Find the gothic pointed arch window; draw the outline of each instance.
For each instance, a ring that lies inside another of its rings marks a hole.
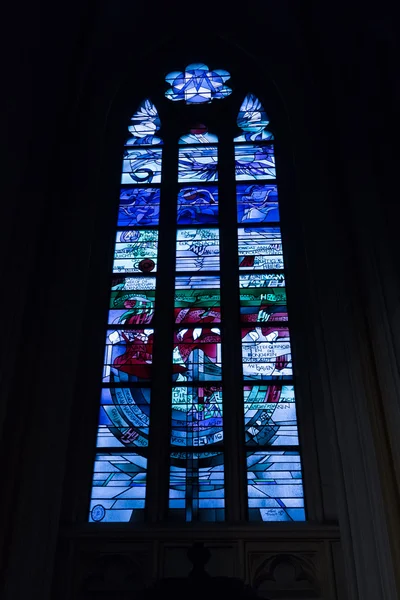
[[[239,100],[228,71],[198,63],[166,75],[167,89],[157,105],[152,97],[145,99],[132,117],[124,150],[112,273],[95,464],[88,521],[97,523],[166,520],[191,522],[242,521],[303,521],[305,516],[285,280],[278,193],[279,181],[275,165],[274,138],[265,109],[259,98],[250,92]],[[234,120],[224,106],[239,106]],[[159,116],[173,115],[166,124]]]

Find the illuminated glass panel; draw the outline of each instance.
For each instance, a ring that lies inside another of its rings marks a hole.
[[[288,321],[286,302],[286,290],[284,286],[284,279],[282,279],[279,286],[272,287],[270,274],[260,274],[255,282],[250,281],[252,276],[244,275],[239,275],[240,295],[240,304],[241,320],[244,322],[257,322]]]
[[[212,522],[224,520],[224,461],[222,452],[193,453],[179,452],[173,452],[171,456],[169,500],[170,518],[176,521],[197,521]]]
[[[206,143],[211,144],[209,143],[215,144],[219,141],[217,135],[210,133],[206,131],[201,131],[197,132],[192,130],[191,133],[183,135],[179,140],[179,144],[201,144]]]
[[[213,328],[197,327],[199,328],[181,329],[175,332],[174,348],[173,353],[173,368],[174,380],[191,382],[198,381],[215,381],[221,379],[221,341],[219,328]]]
[[[217,147],[203,146],[191,147],[179,146],[178,169],[178,181],[183,183],[194,182],[209,182],[217,181],[218,177],[218,167]]]
[[[117,232],[114,256],[113,272],[125,272],[148,273],[156,270],[158,243],[158,231],[154,230],[129,230]]]
[[[219,269],[219,233],[218,229],[178,229],[177,234],[176,265],[176,271],[206,271]]]
[[[238,228],[239,269],[253,270],[283,269],[282,243],[280,229],[277,227]]]
[[[285,287],[285,276],[283,272],[277,272],[273,273],[262,273],[240,274],[240,281],[241,287]]]
[[[220,281],[219,277],[213,276],[180,276],[175,278],[175,323],[216,323],[220,322]]]
[[[109,329],[106,336],[103,376],[104,386],[101,392],[97,442],[98,454],[95,460],[89,522],[123,522],[143,520],[145,504],[147,458],[143,453],[148,445],[150,420],[150,387],[145,387],[150,383],[153,351],[153,330],[147,327],[153,320],[155,308],[156,277],[148,275],[155,273],[157,264],[160,193],[162,150],[162,140],[154,134],[160,129],[160,120],[154,104],[147,98],[133,115],[128,129],[130,136],[126,141],[123,162],[117,226],[123,228],[117,232],[114,253],[113,271],[108,315]]]
[[[122,455],[117,453],[103,453],[96,456],[90,505],[89,522],[118,522],[139,521],[143,520],[145,503],[147,459],[140,454],[127,452]]]
[[[235,171],[237,210],[242,341],[244,429],[249,480],[249,520],[305,520],[298,440],[281,237],[273,139],[266,112],[256,96],[248,94],[242,103],[237,122],[241,132],[235,139]],[[161,126],[158,112],[149,98],[143,102],[132,118],[124,151],[117,233],[112,280],[97,442],[100,453],[96,460],[89,520],[95,522],[128,522],[142,519],[145,503],[146,454],[150,423],[150,383],[152,374],[154,322],[162,167],[162,141],[156,134]],[[171,399],[171,452],[169,508],[172,521],[220,521],[224,519],[224,450],[222,399],[220,276],[218,165],[218,137],[197,122],[178,140],[178,179],[175,295],[174,300],[174,338],[171,342],[172,362]],[[168,100],[197,104],[223,98],[233,92],[224,83],[231,77],[227,71],[211,71],[201,62],[165,77],[171,87],[165,94]],[[234,272],[221,280],[229,285],[229,277],[237,277]],[[225,394],[225,409],[229,410],[229,399]],[[226,231],[225,242],[235,232]]]
[[[148,98],[147,100],[143,101],[138,110],[131,118],[132,125],[128,127],[128,129],[132,137],[126,141],[126,145],[157,145],[162,144],[162,140],[154,135],[156,131],[160,128],[160,121],[156,107]]]
[[[111,289],[109,317],[109,323],[119,325],[139,325],[148,324],[152,322],[154,314],[156,281],[155,277],[113,277]]]
[[[246,446],[261,446],[265,445],[280,446],[298,445],[298,438],[294,389],[292,385],[260,385],[246,386],[244,388],[244,413]]]
[[[254,223],[262,223],[279,221],[279,215],[277,186],[268,184],[239,184],[237,187],[237,211],[238,223],[243,223],[247,224]]]
[[[124,153],[123,167],[121,181],[122,184],[151,184],[160,183],[161,179],[161,166],[162,148],[157,148],[149,147],[147,148],[137,148],[127,149]]]
[[[274,146],[265,142],[275,137],[267,129],[269,120],[261,103],[254,94],[247,94],[239,111],[237,123],[242,132],[234,139],[237,191],[237,221],[243,228],[238,228],[239,268],[242,272],[239,276],[240,313],[242,325],[242,350],[245,445],[259,450],[247,454],[249,521],[305,521],[303,490],[301,476],[298,434],[289,330],[281,234],[279,227],[262,225],[280,223],[277,184],[270,181],[276,178]],[[250,380],[267,380],[268,385],[250,384]],[[286,447],[292,447],[293,451],[287,451]]]
[[[304,498],[302,480],[300,457],[299,453],[295,451],[265,451],[249,452],[247,456],[248,496],[249,508],[249,518],[253,521],[305,521]]]
[[[242,329],[242,349],[243,371],[244,379],[268,379],[291,378],[293,374],[292,368],[291,351],[289,331],[287,327],[275,327],[271,326],[255,326],[253,329],[247,328]]]
[[[172,388],[172,417],[171,446],[192,446],[201,447],[213,445],[221,442],[223,438],[222,419],[222,388],[217,386],[195,387],[186,387],[181,386]]]
[[[180,190],[178,196],[178,207],[177,224],[199,225],[218,223],[218,190],[217,186],[193,186],[191,187],[185,187]]]
[[[150,405],[150,388],[132,387],[130,388],[107,388],[102,390],[98,433],[97,442],[97,447],[101,448],[108,447],[143,447],[148,446]]]
[[[128,329],[122,329],[120,330],[109,330],[107,333],[103,377],[104,382],[113,382],[118,381],[122,382],[147,381],[151,378],[151,369],[153,349],[153,329],[147,329],[136,330]]]
[[[246,144],[235,146],[235,159],[236,181],[275,179],[275,164],[274,149],[272,145],[251,145]]]
[[[119,210],[118,217],[118,226],[156,226],[159,222],[160,198],[160,190],[156,188],[137,188],[127,187],[121,189]]]
[[[269,125],[269,120],[261,103],[254,94],[248,94],[245,98],[240,108],[237,121],[238,126],[245,132],[234,139],[235,142],[269,140],[273,139],[273,134],[265,129]]]
[[[166,98],[173,101],[178,101],[182,100],[189,104],[209,103],[214,99],[220,99],[224,98],[232,93],[232,90],[224,83],[231,78],[229,72],[221,69],[209,70],[208,66],[203,63],[192,63],[187,66],[183,72],[179,71],[174,71],[166,75],[165,79],[172,87],[165,92]]]

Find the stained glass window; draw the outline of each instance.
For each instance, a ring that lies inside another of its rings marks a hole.
[[[223,442],[222,360],[220,294],[220,257],[218,187],[218,156],[217,135],[208,133],[205,125],[193,127],[188,135],[182,136],[179,141],[178,182],[185,182],[189,179],[203,183],[189,187],[185,184],[179,187],[177,206],[177,228],[175,296],[175,318],[176,328],[174,336],[171,441],[172,448],[170,469],[169,516],[173,521],[218,521],[224,519],[225,494],[224,483],[224,453],[216,450]],[[178,453],[175,448],[185,446],[185,452]],[[187,229],[180,228],[181,223],[187,224]],[[208,452],[199,452],[200,447]]]
[[[156,108],[150,100],[145,100],[132,117],[124,152],[113,266],[110,281],[110,296],[108,326],[106,333],[103,375],[97,441],[98,452],[94,468],[89,518],[90,522],[123,522],[143,520],[146,494],[147,454],[149,439],[153,347],[154,331],[151,327],[155,311],[156,278],[158,249],[158,236],[162,155],[162,140],[154,135],[161,126]]]
[[[300,521],[305,519],[300,450],[298,435],[284,256],[281,232],[274,141],[266,111],[255,94],[248,94],[233,118],[228,109],[221,125],[216,118],[210,132],[204,116],[214,107],[213,99],[229,102],[237,93],[225,84],[230,78],[229,71],[208,68],[204,63],[194,63],[165,77],[170,87],[165,93],[163,119],[175,102],[184,101],[179,107],[193,115],[193,121],[175,119],[177,130],[174,139],[164,136],[156,106],[147,98],[132,116],[123,155],[111,274],[97,436],[97,453],[94,466],[89,517],[90,523],[147,521],[148,492],[160,494],[150,499],[163,519],[178,522],[218,522],[230,517],[242,484],[247,480],[247,513],[241,512],[238,520],[265,521]],[[151,451],[158,443],[164,471],[163,488],[154,484],[156,455]],[[169,299],[162,295],[167,280],[175,285]],[[162,385],[157,383],[161,365],[167,365]],[[235,484],[231,471],[241,470]],[[232,423],[242,422],[241,433]],[[166,435],[155,439],[155,430]],[[160,406],[167,408],[161,417]]]
[[[237,123],[242,132],[234,138],[237,200],[240,312],[241,324],[245,444],[248,450],[247,457],[248,499],[249,519],[257,521],[300,521],[305,519],[303,487],[298,437],[292,362],[286,296],[283,251],[279,220],[278,194],[272,133],[267,130],[269,120],[261,103],[253,94],[249,94],[241,105]]]
[[[171,85],[170,89],[166,91],[165,96],[170,100],[175,101],[184,100],[187,104],[208,103],[215,99],[220,99],[224,98],[233,92],[225,83],[230,78],[230,74],[226,71],[221,69],[209,70],[208,66],[202,63],[194,63],[187,66],[183,72],[176,71],[169,73],[166,77],[166,81]]]
[[[273,139],[273,134],[266,129],[269,123],[269,120],[261,103],[257,97],[252,94],[248,94],[241,105],[237,121],[238,127],[244,132],[234,138],[234,142],[269,140]]]

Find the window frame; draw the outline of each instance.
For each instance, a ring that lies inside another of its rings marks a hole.
[[[83,340],[88,340],[92,358],[78,374],[75,408],[83,414],[81,425],[74,428],[84,460],[80,462],[74,450],[69,451],[67,480],[75,479],[75,485],[65,488],[63,511],[63,521],[91,527],[138,527],[139,524],[86,524],[89,502],[93,461],[96,450],[96,438],[101,374],[109,297],[109,276],[112,264],[112,248],[114,243],[118,205],[121,162],[127,124],[133,111],[147,97],[152,98],[159,112],[162,128],[159,133],[164,140],[163,167],[173,171],[177,158],[165,151],[165,139],[169,136],[179,137],[185,131],[174,129],[175,119],[167,119],[159,99],[164,90],[156,74],[157,85],[138,90],[131,80],[121,87],[107,121],[101,160],[102,172],[111,173],[104,185],[98,185],[94,196],[101,195],[102,214],[96,214],[91,236],[92,258],[89,271],[88,290],[94,289],[98,301],[91,323],[83,322]],[[290,231],[294,232],[298,213],[294,200],[295,188],[289,128],[279,95],[273,83],[267,80],[252,79],[252,73],[257,72],[255,65],[244,74],[243,69],[237,68],[217,56],[206,60],[213,66],[219,64],[231,72],[235,89],[229,133],[216,131],[211,118],[205,119],[210,131],[219,135],[219,147],[229,138],[233,153],[233,131],[237,131],[236,118],[245,95],[251,91],[259,98],[271,119],[271,128],[275,134],[274,144],[278,177],[282,236],[291,330],[293,360],[295,367],[296,404],[299,433],[299,446],[302,458],[303,482],[307,506],[307,524],[321,516],[321,496],[317,464],[311,457],[316,455],[313,424],[310,420],[310,403],[304,403],[304,397],[309,389],[307,375],[301,378],[298,373],[307,373],[299,341],[302,328],[295,308],[298,283],[291,273],[291,263],[296,262],[296,252],[290,239]],[[226,524],[233,523],[261,527],[275,526],[272,522],[248,523],[247,518],[247,498],[243,457],[245,451],[244,442],[234,458],[230,453],[226,466],[230,482],[226,488],[226,507],[231,507],[226,513]],[[152,455],[152,445],[150,439],[148,460],[158,467],[149,474],[145,526],[158,523],[166,524],[169,469]],[[224,423],[227,418],[231,421],[229,429],[233,437],[225,443],[234,449],[234,441],[243,430],[243,400],[240,389],[236,394],[235,409],[230,417],[224,410]],[[167,182],[170,197],[176,202],[177,178]],[[154,324],[160,335],[166,336],[167,325],[160,323]],[[87,347],[82,343],[80,365],[87,354]],[[228,168],[229,163],[219,157],[219,168]],[[175,260],[175,244],[170,244],[171,252],[170,260]],[[170,402],[164,408],[163,415],[170,417]],[[171,223],[175,231],[175,211],[170,211]],[[226,105],[227,99],[214,101],[213,105]],[[179,109],[182,103],[170,103],[174,110]],[[164,277],[175,281],[167,269]],[[168,67],[159,66],[158,71],[168,72]],[[160,432],[160,426],[156,427],[152,424],[153,432]],[[135,71],[143,74],[145,70],[143,66]],[[236,354],[240,354],[240,344],[236,344]],[[289,522],[290,526],[302,526],[297,522]],[[187,63],[180,56],[178,65]],[[151,420],[157,409],[153,404]],[[165,360],[165,367],[169,372],[170,364]],[[186,526],[195,526],[200,524],[187,522]],[[230,225],[237,231],[236,221]],[[238,298],[239,289],[237,284],[235,293]],[[200,525],[214,526],[214,522]],[[235,317],[239,323],[239,311]],[[233,178],[232,187],[237,185]],[[236,206],[236,193],[233,197]],[[237,253],[232,256],[236,261]],[[160,418],[160,424],[166,422]]]

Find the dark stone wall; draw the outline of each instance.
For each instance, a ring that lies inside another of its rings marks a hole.
[[[287,2],[253,4],[254,26],[248,15],[217,6],[209,27],[199,5],[195,21],[186,8],[178,15],[165,5],[154,8],[123,2],[72,2],[63,8],[47,2],[9,6],[4,43],[3,100],[4,138],[0,242],[3,289],[2,401],[0,405],[1,449],[3,460],[3,492],[0,499],[0,569],[5,598],[49,597],[60,525],[67,529],[80,519],[86,499],[97,406],[91,377],[102,351],[102,323],[110,242],[113,205],[109,200],[118,182],[121,132],[126,120],[123,90],[130,89],[133,109],[143,96],[144,85],[153,85],[144,68],[167,48],[196,59],[213,46],[246,58],[260,70],[260,86],[265,79],[274,89],[290,150],[294,176],[285,193],[292,198],[283,209],[286,224],[292,290],[302,292],[292,311],[305,343],[298,349],[304,453],[309,457],[305,475],[315,524],[339,523],[347,554],[346,567],[351,597],[363,592],[362,575],[375,570],[377,576],[360,597],[396,598],[399,543],[394,534],[399,524],[400,441],[399,374],[399,204],[397,195],[399,114],[398,31],[392,3],[364,3],[327,8],[316,2]],[[89,286],[96,286],[99,302],[88,330],[83,317]],[[361,534],[371,521],[375,549],[364,551]],[[376,555],[384,556],[385,566],[376,567]],[[87,365],[86,383],[82,378],[82,365]]]

